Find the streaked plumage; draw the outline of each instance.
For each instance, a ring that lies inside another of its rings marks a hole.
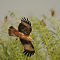
[[[24,48],[24,52],[23,53],[28,56],[30,56],[34,54],[35,52],[34,47],[32,43],[32,38],[28,35],[30,34],[32,30],[31,26],[31,22],[27,19],[29,18],[26,19],[25,17],[21,19],[21,22],[18,27],[18,30],[17,30],[12,26],[10,26],[8,30],[9,36],[15,36],[19,37],[20,40]]]

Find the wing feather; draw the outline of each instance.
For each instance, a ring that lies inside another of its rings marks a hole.
[[[34,47],[31,41],[28,40],[28,41],[24,39],[20,39],[21,42],[24,47],[24,52],[23,53],[28,56],[30,56],[34,54],[35,52]]]
[[[30,34],[32,30],[31,23],[28,19],[25,19],[25,17],[21,19],[21,22],[18,27],[19,32],[21,32],[25,34],[25,35],[29,35]]]

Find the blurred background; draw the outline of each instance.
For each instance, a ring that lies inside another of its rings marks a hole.
[[[55,11],[55,13],[58,18],[60,18],[60,12],[59,14],[60,10],[60,6],[59,8],[60,4],[60,0],[0,0],[0,19],[3,19],[3,16],[8,15],[8,11],[10,10],[15,12],[16,13],[21,15],[22,16],[28,17],[29,16],[33,15],[38,17],[42,15],[42,14],[46,14],[46,12],[48,16],[49,12],[49,11],[52,7]]]
[[[0,60],[60,60],[60,12],[59,14],[60,10],[60,6],[59,8],[60,4],[60,0],[0,0]],[[20,22],[22,17],[29,17],[27,18],[31,21],[32,27],[32,31],[30,35],[32,37],[33,41],[32,43],[33,43],[35,51],[35,54],[33,56],[29,57],[25,56],[23,53],[24,49],[19,40],[15,40],[18,38],[16,37],[12,37],[8,35],[8,30],[10,26],[14,26],[17,30],[18,28],[18,26]]]

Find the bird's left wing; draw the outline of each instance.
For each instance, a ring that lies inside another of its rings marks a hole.
[[[20,40],[22,44],[24,47],[24,52],[23,53],[28,56],[30,56],[34,54],[35,52],[34,47],[31,41],[27,40],[23,38],[24,39],[21,38]]]

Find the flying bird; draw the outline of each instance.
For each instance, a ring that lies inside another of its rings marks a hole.
[[[28,19],[29,18],[25,18],[25,17],[21,19],[21,22],[18,27],[18,30],[16,29],[12,26],[9,27],[8,32],[9,36],[14,36],[19,37],[17,38],[21,41],[21,45],[22,44],[24,48],[24,52],[23,53],[28,56],[30,56],[34,54],[35,52],[34,47],[32,43],[32,38],[29,36],[32,30],[31,23]]]

